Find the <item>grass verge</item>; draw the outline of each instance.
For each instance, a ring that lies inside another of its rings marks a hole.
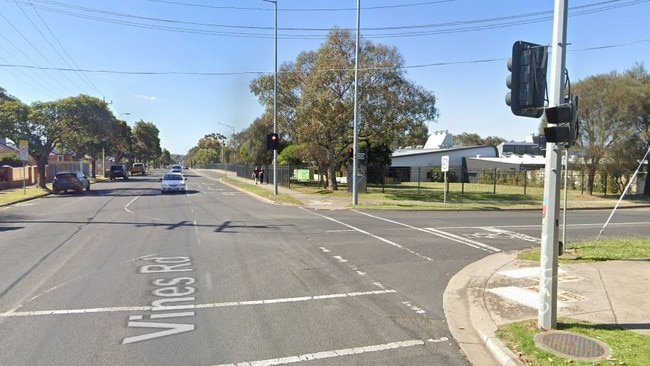
[[[51,193],[49,189],[43,189],[36,186],[30,186],[23,189],[14,189],[4,190],[0,191],[0,206],[19,202],[43,196],[47,195]]]
[[[542,331],[537,328],[537,320],[530,320],[503,325],[497,330],[496,335],[525,365],[536,366],[546,366],[566,364],[577,365],[616,365],[635,366],[650,365],[650,337],[630,331],[614,325],[602,325],[566,318],[558,319],[557,329],[574,333],[600,340],[609,346],[613,350],[610,359],[594,362],[571,360],[551,354],[536,346],[534,340],[535,335]],[[618,239],[594,242],[573,243],[567,246],[563,255],[559,256],[559,262],[567,264],[629,259],[650,258],[650,239]],[[540,249],[533,249],[521,252],[518,258],[522,260],[539,261],[540,257]]]
[[[604,240],[596,242],[584,242],[567,244],[563,254],[558,258],[560,263],[569,264],[613,260],[617,260],[641,258],[650,258],[650,238],[641,238],[639,239],[626,239]],[[518,258],[522,260],[539,261],[540,257],[540,248],[535,248],[523,252],[519,254]]]
[[[268,189],[258,185],[254,185],[249,183],[245,183],[235,179],[224,177],[222,181],[233,186],[269,200],[279,203],[293,204],[298,205],[302,205],[303,203],[295,198],[291,196],[287,195],[274,195],[272,191]]]
[[[612,351],[611,356],[607,359],[595,362],[576,360],[570,360],[550,353],[536,346],[534,339],[535,335],[543,331],[537,329],[537,320],[531,320],[513,323],[500,327],[495,334],[519,359],[524,365],[537,366],[553,366],[569,364],[579,366],[595,365],[602,366],[608,365],[627,366],[645,366],[650,365],[650,337],[615,326],[609,325],[599,325],[573,319],[563,318],[558,320],[557,326],[558,330],[570,332],[599,340],[609,346]]]

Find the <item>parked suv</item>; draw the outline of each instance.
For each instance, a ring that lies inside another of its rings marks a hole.
[[[145,175],[145,168],[144,163],[134,163],[132,167],[131,168],[130,174],[133,175],[137,174],[144,175]]]
[[[52,189],[53,193],[64,193],[69,190],[76,191],[74,192],[80,193],[84,190],[86,191],[90,191],[90,182],[87,176],[83,172],[79,171],[61,171],[56,174],[52,182]]]
[[[117,178],[122,178],[126,180],[128,179],[128,173],[126,167],[123,165],[112,165],[110,169],[110,179],[113,180]]]

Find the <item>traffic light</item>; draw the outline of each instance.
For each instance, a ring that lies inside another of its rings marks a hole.
[[[278,134],[274,133],[267,135],[267,149],[270,150],[279,150],[279,138]]]
[[[544,112],[544,106],[546,90],[546,79],[548,59],[548,47],[523,41],[518,41],[513,44],[512,55],[507,64],[509,72],[511,71],[506,80],[506,84],[511,91],[506,94],[506,104],[510,106],[513,113],[518,116],[537,118],[541,117]]]
[[[354,157],[354,150],[351,146],[348,150],[348,157],[349,159],[353,159]]]
[[[548,127],[544,127],[544,132],[547,142],[558,143],[564,143],[567,147],[574,145],[578,136],[578,123],[577,119],[578,97],[576,95],[571,99],[567,99],[567,102],[554,107],[545,108],[546,119]]]

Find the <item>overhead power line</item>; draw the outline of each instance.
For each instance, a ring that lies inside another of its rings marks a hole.
[[[200,72],[178,71],[134,71],[118,70],[96,69],[86,69],[53,67],[47,67],[31,65],[6,64],[0,64],[0,67],[23,69],[52,70],[68,72],[96,73],[105,74],[148,75],[177,75],[200,76],[223,76],[246,75],[261,75],[270,73],[270,71],[251,71],[229,72]],[[403,66],[396,68],[406,70],[420,68],[438,67],[462,64],[474,64],[496,62],[503,62],[507,58],[494,58],[490,59],[484,59],[457,61],[452,61]],[[650,39],[644,39],[624,43],[596,46],[579,49],[575,49],[568,52],[580,52],[622,47],[643,43],[650,42]],[[383,68],[364,68],[363,71],[375,70],[379,70]]]

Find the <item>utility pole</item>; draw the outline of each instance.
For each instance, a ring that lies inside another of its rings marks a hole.
[[[353,140],[353,154],[352,159],[353,169],[351,177],[353,182],[348,182],[348,184],[352,184],[352,205],[358,205],[358,186],[357,182],[358,166],[358,161],[357,157],[358,153],[358,85],[359,81],[358,76],[359,69],[360,25],[360,6],[361,0],[357,0],[356,29],[355,65],[354,80],[354,117]]]
[[[538,312],[538,328],[543,330],[556,329],[557,325],[558,261],[560,249],[559,238],[559,219],[560,187],[562,171],[562,155],[564,151],[564,145],[546,141],[546,152],[545,176],[540,261],[540,300]],[[564,87],[567,42],[566,38],[568,10],[568,0],[555,0],[553,33],[549,91],[549,107],[555,107],[565,102]]]

